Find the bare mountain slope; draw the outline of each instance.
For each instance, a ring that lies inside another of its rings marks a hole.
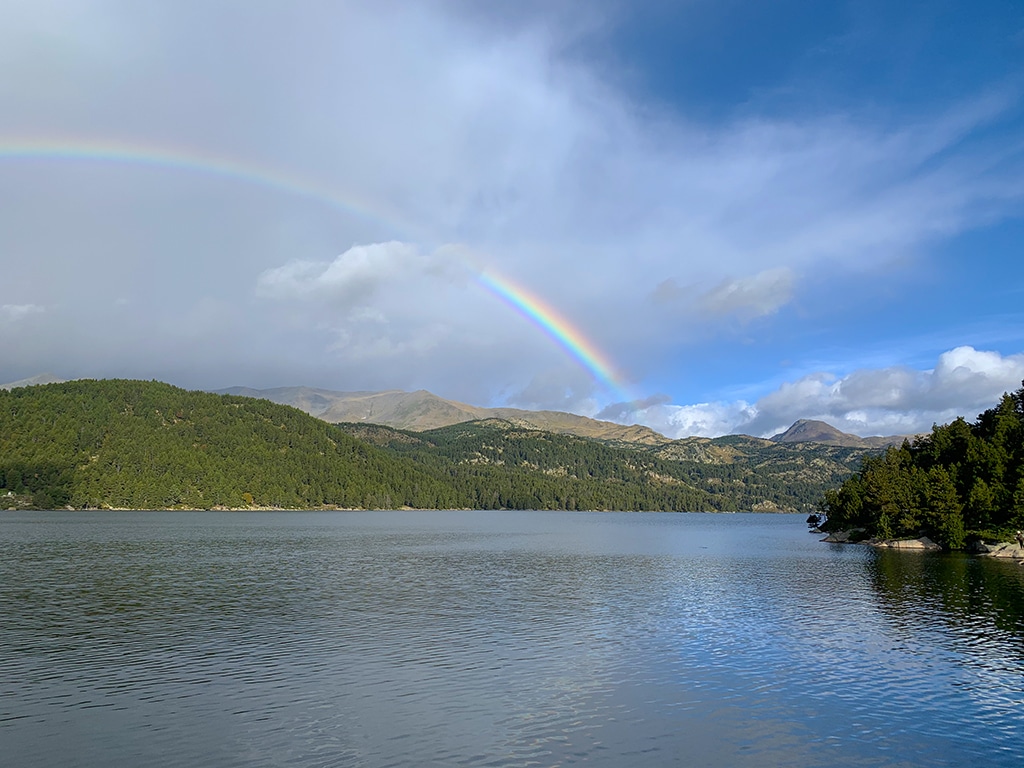
[[[424,390],[414,392],[392,391],[373,393],[353,393],[343,398],[338,398],[318,417],[330,422],[359,422],[363,421],[416,431],[423,431],[458,423],[486,418],[490,415],[488,410],[463,403],[446,400]]]
[[[293,406],[314,416],[320,418],[341,399],[351,399],[387,393],[361,392],[342,392],[306,387],[283,387],[267,389],[258,389],[239,386],[215,391],[214,394],[226,394],[264,399],[280,404]]]
[[[341,392],[303,387],[286,387],[262,390],[243,387],[233,387],[216,393],[257,397],[296,407],[328,422],[372,423],[413,431],[423,431],[465,422],[493,418],[505,420],[522,427],[601,440],[609,443],[659,445],[670,442],[668,438],[645,426],[617,424],[568,413],[553,411],[533,411],[511,408],[484,408],[441,398],[427,391]]]
[[[917,435],[909,435],[861,437],[841,431],[823,421],[802,419],[797,421],[787,430],[770,438],[772,442],[787,444],[809,442],[848,447],[876,449],[884,448],[890,445],[900,445],[905,438],[912,441]]]

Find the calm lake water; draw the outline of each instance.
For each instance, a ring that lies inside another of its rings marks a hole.
[[[616,766],[863,766],[1020,765],[1024,752],[1024,568],[1007,562],[819,543],[799,516],[548,512],[132,513],[0,513],[0,763],[11,766]]]

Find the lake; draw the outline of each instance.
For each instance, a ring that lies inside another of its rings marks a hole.
[[[158,512],[0,513],[0,754],[8,766],[671,766],[1018,766],[1024,749],[1024,568],[1008,561],[825,544],[807,532],[802,515],[506,512],[335,512],[295,513]]]

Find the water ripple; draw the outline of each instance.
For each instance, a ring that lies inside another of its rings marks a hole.
[[[6,516],[0,525],[0,739],[15,765],[154,763],[165,765],[429,766],[696,765],[956,765],[975,760],[1009,766],[1024,725],[1024,591],[1019,572],[989,561],[820,545],[792,517],[557,513],[69,514]]]

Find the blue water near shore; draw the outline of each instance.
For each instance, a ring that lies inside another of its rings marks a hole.
[[[1024,566],[967,556],[887,551],[820,543],[795,516],[552,512],[124,513],[0,513],[0,761],[9,766],[643,766],[1017,766],[1024,751]]]

